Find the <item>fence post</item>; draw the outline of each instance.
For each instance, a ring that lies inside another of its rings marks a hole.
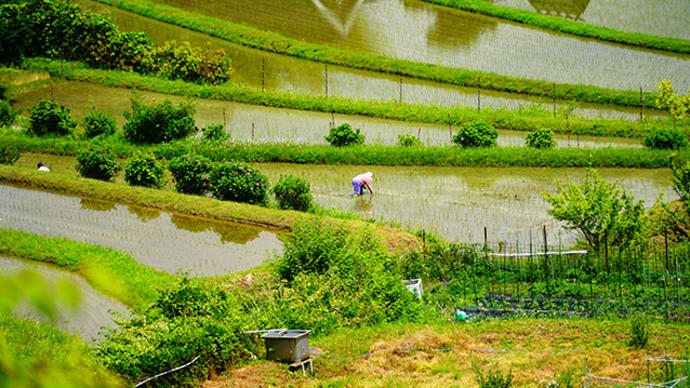
[[[403,103],[402,102],[402,75],[400,75],[399,82],[399,104]]]
[[[449,128],[450,142],[452,146],[453,141],[452,126],[451,122],[451,118],[450,113],[448,114]]]
[[[327,64],[324,65],[325,83],[325,95],[327,98],[329,94],[328,87],[328,71]]]
[[[262,69],[261,67],[262,72],[262,76],[261,80],[262,90],[263,92],[265,89],[265,58],[262,58]]]
[[[252,126],[251,135],[252,142],[254,142],[254,134],[255,124],[256,123],[252,122]]]
[[[226,120],[226,110],[227,109],[223,108],[223,123],[224,131],[227,127]]]
[[[553,117],[556,118],[556,85],[554,81],[553,86]]]
[[[477,97],[477,104],[478,112],[480,112],[481,108],[480,100],[481,96],[480,94],[481,86],[481,78],[478,78]]]
[[[642,122],[643,118],[643,94],[642,87],[640,87],[640,122]]]

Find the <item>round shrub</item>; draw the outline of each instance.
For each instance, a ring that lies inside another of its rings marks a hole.
[[[132,99],[132,112],[125,112],[124,116],[128,120],[123,127],[124,136],[130,141],[134,143],[160,143],[184,138],[194,131],[194,121],[193,116],[195,112],[193,105],[186,103],[182,103],[175,107],[169,100],[159,105],[148,105],[137,99]]]
[[[101,135],[106,135],[106,136],[114,134],[116,129],[116,122],[112,116],[100,110],[93,110],[86,114],[83,119],[83,123],[85,130],[85,136],[88,138],[92,138]]]
[[[266,205],[268,198],[267,194],[268,186],[268,180],[263,174],[251,166],[240,162],[231,162],[218,165],[211,172],[210,179],[213,196],[218,199],[255,204]]]
[[[422,144],[420,140],[416,137],[414,135],[407,133],[403,133],[405,134],[398,134],[398,140],[400,145],[406,147],[417,146]]]
[[[277,183],[272,187],[271,192],[275,197],[281,209],[292,209],[300,211],[307,211],[311,205],[312,201],[312,197],[309,184],[301,178],[290,175],[281,176],[281,177]]]
[[[21,111],[22,110],[13,110],[10,105],[10,103],[6,100],[0,99],[0,127],[9,126],[15,123],[16,118]]]
[[[77,124],[71,117],[69,109],[56,103],[46,100],[40,100],[38,104],[30,110],[30,125],[29,132],[37,136],[52,135],[62,136],[70,134]]]
[[[209,175],[212,169],[211,160],[202,156],[191,154],[186,155],[177,157],[171,160],[168,167],[174,179],[176,190],[181,193],[199,195],[204,195],[210,188],[210,179]]]
[[[688,140],[686,135],[681,131],[674,129],[658,129],[648,134],[644,140],[644,146],[655,149],[677,149],[685,147],[688,145]]]
[[[207,126],[202,129],[203,134],[202,136],[203,140],[211,142],[223,142],[229,139],[229,135],[225,131],[223,124],[215,124]]]
[[[525,144],[529,147],[540,149],[547,148],[551,148],[556,146],[556,142],[553,138],[554,134],[551,129],[544,128],[540,128],[528,133],[525,140]]]
[[[361,144],[364,142],[364,135],[360,134],[360,129],[353,130],[352,126],[346,123],[336,127],[330,129],[329,135],[325,137],[325,140],[329,142],[331,145],[340,147],[343,146],[347,146]]]
[[[109,148],[99,144],[90,144],[85,149],[78,153],[76,170],[84,177],[108,181],[122,169],[114,154]]]
[[[20,155],[19,151],[17,151],[14,147],[6,145],[0,145],[0,164],[4,164],[11,165],[15,163],[19,159]]]
[[[165,169],[162,163],[156,159],[154,155],[137,152],[133,157],[126,162],[125,167],[125,179],[131,186],[139,186],[155,188],[160,188],[163,184],[163,178],[165,173]]]
[[[464,147],[489,147],[495,145],[498,134],[495,128],[483,122],[469,122],[464,124],[463,124],[460,130],[453,138],[453,142]]]

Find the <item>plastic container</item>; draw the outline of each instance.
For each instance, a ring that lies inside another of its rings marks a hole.
[[[260,336],[265,341],[266,355],[266,359],[275,361],[292,363],[302,361],[309,357],[309,353],[308,336],[311,330],[282,330],[280,331],[273,331]]]
[[[422,298],[423,289],[422,284],[422,280],[420,279],[412,279],[410,280],[403,280],[403,283],[411,293],[415,294],[418,298]]]

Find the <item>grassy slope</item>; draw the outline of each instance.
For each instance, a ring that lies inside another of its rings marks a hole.
[[[663,354],[679,357],[687,356],[690,333],[685,325],[651,323],[649,346],[644,349],[633,349],[626,345],[630,330],[628,321],[565,320],[551,319],[515,319],[456,324],[442,323],[431,325],[406,324],[384,325],[372,328],[346,329],[327,337],[313,339],[309,342],[326,354],[352,359],[342,360],[319,357],[315,363],[316,377],[304,378],[299,374],[289,374],[282,365],[264,362],[229,372],[227,376],[208,381],[203,387],[246,387],[266,384],[307,386],[364,387],[394,386],[409,387],[477,387],[473,370],[474,365],[484,372],[491,370],[507,373],[512,370],[515,386],[539,386],[559,374],[573,372],[576,386],[582,383],[581,375],[586,361],[593,374],[599,376],[646,381],[646,358]],[[659,366],[652,364],[652,381],[663,381]],[[494,353],[478,351],[477,349],[511,351],[515,353]],[[370,352],[375,354],[362,358],[355,357]],[[436,351],[432,349],[450,348],[450,351]],[[402,347],[413,347],[419,350],[399,349]]]

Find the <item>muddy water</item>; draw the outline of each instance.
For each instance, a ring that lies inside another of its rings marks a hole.
[[[0,204],[0,227],[16,229],[48,236],[60,236],[125,251],[141,264],[171,273],[189,273],[190,277],[212,276],[245,270],[260,264],[273,253],[281,253],[282,245],[275,233],[258,227],[205,219],[132,206],[125,206],[110,202],[60,195],[39,191],[0,185],[0,196],[3,200]]]
[[[302,177],[310,183],[315,201],[326,208],[337,208],[358,213],[366,217],[396,221],[409,228],[435,230],[442,236],[452,240],[468,242],[483,242],[483,227],[487,228],[490,242],[502,240],[528,242],[530,229],[535,237],[544,224],[553,243],[557,245],[559,233],[564,246],[574,241],[576,236],[565,230],[547,214],[548,205],[544,202],[540,193],[544,191],[553,192],[557,191],[556,180],[580,182],[585,173],[583,169],[512,168],[381,167],[375,166],[334,166],[282,164],[260,164],[259,168],[274,184],[280,175],[288,173]],[[663,170],[600,169],[600,176],[606,180],[619,182],[620,187],[637,199],[644,199],[647,206],[651,206],[660,193],[664,191],[666,200],[678,198],[671,189],[671,172]],[[351,177],[367,171],[373,172],[373,196],[352,197]]]
[[[113,320],[111,310],[123,318],[129,314],[127,307],[120,302],[104,295],[93,289],[88,282],[79,276],[49,265],[4,257],[0,256],[0,271],[4,274],[11,274],[27,269],[38,272],[46,281],[49,285],[59,281],[66,281],[74,284],[80,292],[80,302],[76,310],[58,312],[55,321],[57,327],[76,335],[80,335],[84,340],[89,341],[103,337],[100,332],[103,327],[114,328],[118,325]],[[25,314],[29,317],[34,318],[41,317],[36,312],[25,306],[16,312],[21,315]]]
[[[194,99],[197,109],[195,120],[199,127],[225,122],[226,130],[234,141],[313,143],[326,144],[324,137],[328,134],[332,114],[317,112],[292,110],[200,99]],[[123,112],[131,109],[132,90],[127,89],[113,88],[82,82],[62,82],[51,86],[42,86],[16,96],[14,106],[25,111],[37,104],[40,99],[51,98],[69,108],[74,118],[80,120],[94,106],[113,115],[121,128],[124,121]],[[335,115],[335,124],[349,123],[366,135],[366,143],[397,144],[399,134],[412,134],[419,137],[422,142],[431,145],[450,145],[450,133],[447,125],[435,125],[369,118],[363,116]],[[600,137],[594,137],[557,135],[556,140],[559,146],[606,147],[641,147],[640,141],[635,139]],[[524,146],[526,133],[522,132],[499,130],[498,144],[504,146]],[[142,92],[148,101],[161,101],[168,99],[175,101],[183,101],[181,97]],[[455,133],[459,129],[449,128]]]
[[[222,48],[232,58],[234,70],[232,81],[270,90],[277,90],[316,95],[324,95],[326,91],[326,78],[328,83],[328,94],[368,100],[388,101],[392,100],[410,103],[431,104],[446,106],[463,106],[489,108],[517,109],[521,107],[542,104],[551,106],[553,102],[548,99],[484,90],[478,95],[477,90],[405,78],[371,72],[355,70],[331,65],[327,67],[321,64],[247,48],[202,34],[147,18],[88,0],[77,0],[80,7],[96,12],[104,12],[124,31],[143,31],[159,44],[170,40],[189,41],[192,45],[203,46],[210,42],[211,46]],[[637,109],[589,104],[582,104],[576,111],[586,117],[618,117],[626,119],[637,119],[640,113]],[[661,117],[661,112],[644,109],[644,117]],[[568,102],[558,101],[557,105],[562,108]]]
[[[293,0],[277,2],[270,0],[228,0],[212,2],[196,0],[164,0],[160,2],[202,14],[277,32],[297,39],[360,51],[365,51],[403,59],[455,67],[461,67],[520,77],[564,83],[585,84],[617,89],[636,89],[655,90],[660,79],[670,79],[679,91],[690,88],[689,55],[671,54],[584,39],[443,7],[433,5],[414,0]]]
[[[566,18],[594,25],[647,34],[685,39],[690,39],[690,30],[688,20],[690,16],[690,2],[681,0],[658,0],[652,1],[642,0],[547,0],[493,0],[494,4],[508,6]]]

